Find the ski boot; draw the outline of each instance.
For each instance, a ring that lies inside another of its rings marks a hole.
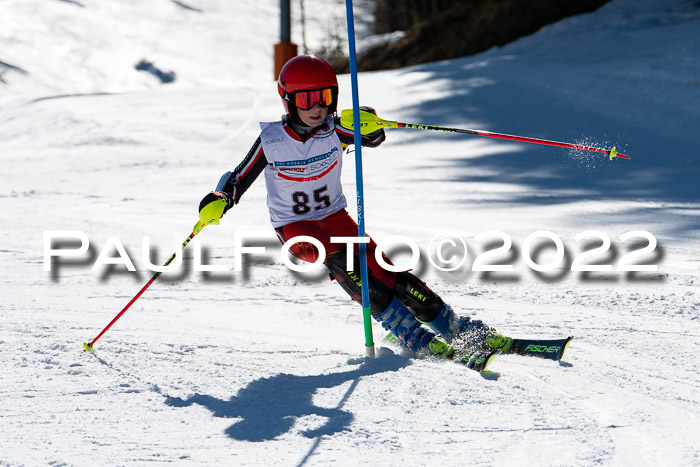
[[[387,308],[375,316],[375,319],[381,323],[384,328],[391,332],[385,339],[385,341],[391,341],[400,343],[412,350],[417,351],[423,350],[430,347],[430,344],[436,336],[432,330],[422,326],[420,322],[416,320],[412,313],[395,297]]]
[[[490,331],[485,338],[485,343],[488,348],[496,350],[500,350],[502,353],[507,354],[511,348],[513,344],[513,340],[511,337],[507,337],[499,333],[494,330]]]
[[[493,329],[487,326],[481,320],[473,320],[469,317],[456,315],[450,306],[445,304],[435,319],[425,324],[438,333],[449,343],[459,340],[461,344],[468,344],[473,347],[477,348],[481,347],[487,336]]]
[[[454,347],[447,343],[443,338],[439,336],[435,336],[428,344],[428,351],[430,354],[439,358],[448,359],[453,359],[455,351]]]
[[[509,350],[512,344],[512,339],[499,333],[494,329],[486,325],[481,320],[474,320],[468,317],[456,315],[449,305],[444,305],[443,309],[434,320],[426,324],[442,336],[446,342],[485,350],[487,349],[500,350],[505,353]]]
[[[434,337],[428,342],[426,347],[419,349],[412,349],[415,350],[424,350],[432,356],[443,359],[452,359],[455,351],[454,347],[446,343],[442,337],[433,334]],[[382,339],[384,343],[401,346],[402,345],[408,347],[408,345],[404,344],[400,338],[398,337],[391,331]]]
[[[439,358],[450,359],[460,364],[464,365],[468,368],[480,372],[485,371],[490,363],[502,352],[498,349],[458,349],[447,343],[441,336],[437,336],[428,344],[428,350],[430,354]]]

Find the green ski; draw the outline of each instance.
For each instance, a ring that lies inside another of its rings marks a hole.
[[[507,350],[503,350],[505,354],[514,354],[528,356],[532,356],[556,361],[560,361],[574,337],[570,336],[564,339],[519,339],[513,338],[512,343]]]

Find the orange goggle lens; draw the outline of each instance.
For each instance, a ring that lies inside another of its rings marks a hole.
[[[298,91],[293,93],[295,105],[299,110],[308,110],[318,103],[322,107],[329,107],[333,102],[333,92],[332,88],[326,88],[324,89],[309,91]]]

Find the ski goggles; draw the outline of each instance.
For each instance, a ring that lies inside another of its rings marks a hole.
[[[318,103],[322,107],[329,107],[335,102],[335,88],[325,88],[323,89],[304,91],[297,91],[287,95],[287,100],[293,102],[297,109],[304,110],[308,110]]]

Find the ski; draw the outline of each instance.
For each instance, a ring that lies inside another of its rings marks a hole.
[[[488,367],[501,352],[500,350],[479,350],[475,352],[455,359],[453,360],[464,365],[468,368],[477,371],[481,373],[486,371]]]
[[[556,361],[560,361],[563,357],[570,343],[574,337],[570,336],[563,339],[523,339],[513,338],[510,347],[503,352],[506,354],[512,354],[542,358]]]
[[[466,367],[481,373],[486,371],[488,367],[501,352],[500,350],[478,350],[471,353],[458,355],[454,348],[446,343],[440,338],[432,342],[429,346],[428,353],[431,357],[453,361]],[[390,332],[383,338],[383,342],[389,344],[401,347],[404,347],[400,339]]]
[[[499,354],[529,356],[557,361],[561,361],[574,336],[570,336],[563,339],[527,339],[513,338],[505,344],[503,350],[478,350],[470,354],[458,356],[452,347],[445,343],[443,346],[431,344],[429,348],[429,355],[439,358],[449,359],[480,372],[485,371],[488,366]],[[399,339],[390,332],[382,339],[385,343],[399,346],[403,345]]]

